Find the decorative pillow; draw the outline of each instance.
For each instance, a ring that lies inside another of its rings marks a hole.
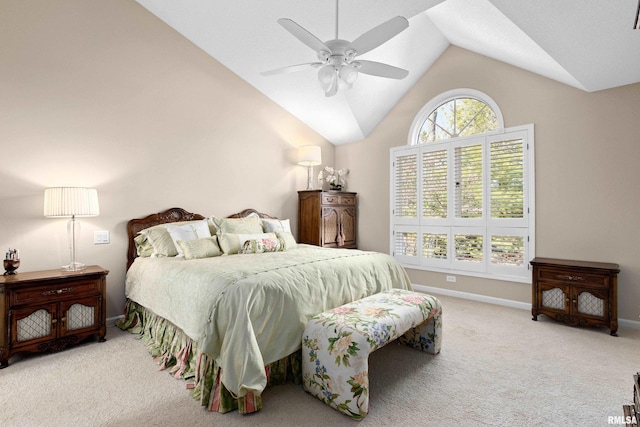
[[[268,252],[275,252],[281,250],[281,244],[279,240],[275,237],[273,238],[255,239],[247,240],[244,242],[240,253],[245,254],[252,254]]]
[[[141,231],[140,234],[144,235],[148,238],[148,242],[153,246],[153,252],[152,256],[157,257],[175,257],[178,253],[173,241],[165,226],[160,226],[158,227],[154,227]]]
[[[177,243],[187,260],[220,256],[222,252],[218,244],[216,235],[211,237],[201,238],[186,241],[178,240]]]
[[[147,236],[148,242],[153,248],[153,252],[151,256],[158,257],[173,257],[179,254],[175,244],[166,227],[173,226],[181,226],[196,223],[196,228],[200,229],[204,223],[209,232],[207,236],[211,236],[210,230],[208,226],[207,220],[198,220],[194,221],[184,221],[157,225],[140,231],[139,235]]]
[[[217,233],[251,234],[263,233],[262,223],[258,214],[253,213],[243,218],[220,218],[213,216],[209,219],[215,228]]]
[[[265,232],[291,232],[290,223],[289,219],[282,220],[276,219],[262,219],[262,224]]]
[[[138,256],[143,257],[150,257],[154,251],[153,247],[149,241],[147,235],[139,234],[134,238],[134,242]]]
[[[221,233],[217,235],[219,245],[223,252],[228,255],[232,254],[236,254],[240,252],[245,242],[248,240],[277,239],[275,233],[240,234],[230,233]]]
[[[206,220],[195,221],[180,225],[167,224],[166,228],[172,240],[177,251],[177,256],[184,256],[181,246],[176,243],[179,241],[188,241],[202,238],[211,237],[207,219]]]
[[[276,235],[282,246],[282,250],[286,251],[295,248],[297,245],[297,243],[291,232],[283,232],[277,231]]]

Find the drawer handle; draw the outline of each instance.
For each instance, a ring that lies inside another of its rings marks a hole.
[[[62,288],[62,289],[46,291],[41,293],[41,295],[46,296],[60,294],[71,292],[76,288],[70,287],[68,288]]]
[[[571,281],[583,281],[584,279],[584,278],[580,276],[564,275],[558,275],[558,278],[563,279],[565,279]]]

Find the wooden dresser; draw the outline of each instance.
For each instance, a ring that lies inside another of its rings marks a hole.
[[[73,272],[58,270],[51,270],[19,273],[11,276],[0,276],[0,368],[8,367],[10,356],[18,353],[33,352],[58,351],[92,336],[96,336],[104,342],[106,333],[106,278],[108,271],[98,266],[90,266],[81,271]]]
[[[611,335],[615,336],[618,328],[617,309],[617,276],[620,270],[618,264],[566,260],[546,258],[535,258],[531,263],[533,267],[532,308],[533,320],[537,320],[538,315],[543,314],[572,325],[593,326],[605,326],[609,328]]]
[[[357,248],[357,193],[348,192],[313,190],[299,191],[298,220],[298,242],[326,247]]]

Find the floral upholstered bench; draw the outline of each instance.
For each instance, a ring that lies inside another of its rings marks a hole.
[[[339,411],[355,419],[362,419],[367,415],[369,406],[368,356],[374,351],[397,338],[408,345],[432,354],[440,353],[442,336],[441,305],[437,298],[425,294],[393,288],[314,316],[309,322],[303,335],[302,354],[303,385],[305,390]]]

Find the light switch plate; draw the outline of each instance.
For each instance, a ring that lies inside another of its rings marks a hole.
[[[100,230],[102,231],[94,231],[94,244],[109,244],[110,240],[109,231],[105,230]]]

